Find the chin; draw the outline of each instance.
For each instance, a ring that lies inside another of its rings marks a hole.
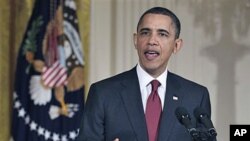
[[[157,73],[157,67],[144,67],[145,71],[149,73],[150,74],[155,74],[156,71]]]

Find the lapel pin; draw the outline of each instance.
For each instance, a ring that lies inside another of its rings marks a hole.
[[[178,98],[177,96],[173,96],[173,100],[176,100],[177,102]]]

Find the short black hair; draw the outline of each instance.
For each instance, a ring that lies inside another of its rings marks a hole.
[[[168,16],[172,19],[175,29],[175,37],[176,39],[179,38],[180,33],[181,29],[181,24],[178,18],[173,12],[166,8],[162,7],[154,7],[150,9],[149,9],[143,13],[143,15],[141,16],[137,25],[137,32],[139,29],[139,27],[145,15],[150,14],[159,14]]]

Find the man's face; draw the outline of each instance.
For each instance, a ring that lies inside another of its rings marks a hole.
[[[157,78],[160,74],[164,72],[168,63],[170,57],[172,53],[176,53],[181,47],[182,43],[182,39],[175,39],[175,29],[171,19],[169,16],[158,14],[146,14],[138,28],[137,34],[134,34],[134,44],[138,54],[139,58],[139,62],[143,69],[147,72],[152,76]]]

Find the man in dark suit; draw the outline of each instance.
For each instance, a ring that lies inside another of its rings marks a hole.
[[[200,85],[185,79],[172,73],[167,70],[167,65],[171,54],[175,54],[182,48],[182,41],[179,37],[181,25],[179,20],[173,12],[165,8],[159,7],[155,7],[146,11],[141,17],[137,26],[137,33],[134,34],[134,44],[139,56],[139,63],[132,69],[107,79],[95,83],[91,85],[86,103],[78,139],[78,141],[166,141],[191,141],[192,139],[186,129],[178,121],[175,115],[175,109],[178,107],[185,107],[189,113],[193,113],[193,110],[197,107],[201,107],[207,110],[209,114],[211,113],[209,94],[206,88]],[[195,119],[191,121],[195,124]]]

